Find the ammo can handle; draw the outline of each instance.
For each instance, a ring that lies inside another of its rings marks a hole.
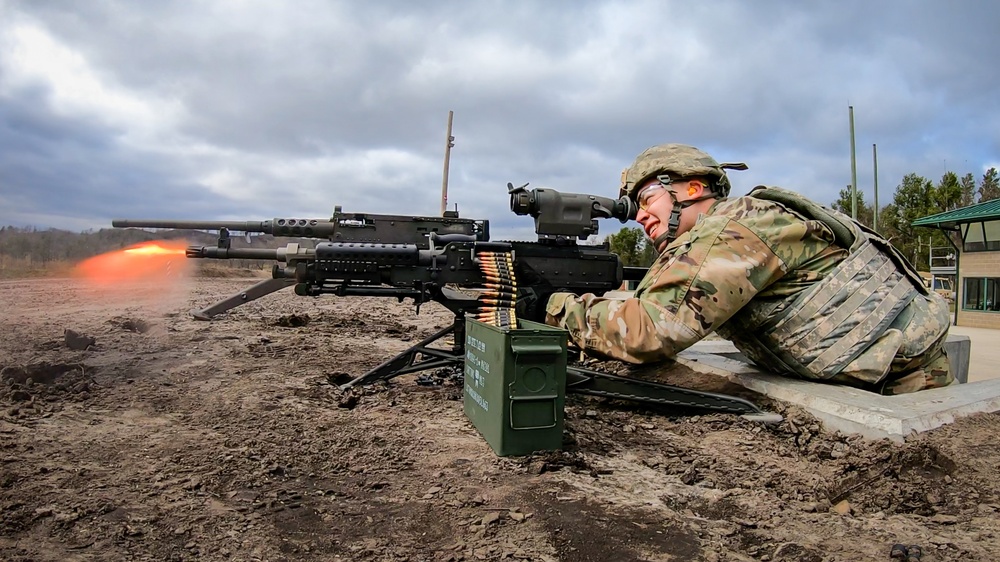
[[[516,396],[508,388],[509,412],[510,426],[512,430],[528,430],[549,429],[557,426],[558,420],[558,410],[557,405],[558,393],[543,395]],[[552,404],[552,423],[547,425],[516,427],[515,423],[514,406],[516,402],[544,401],[542,400],[550,400]],[[511,336],[510,348],[513,353],[515,373],[517,369],[519,357],[527,355],[534,356],[553,355],[557,356],[565,352],[565,345],[553,344],[549,342],[540,342],[528,334],[521,336]]]
[[[530,396],[522,397],[508,396],[509,400],[509,412],[510,426],[512,430],[526,430],[549,429],[557,426],[558,414],[556,405],[557,401],[557,395],[546,395],[544,396]],[[551,400],[553,410],[552,423],[548,425],[517,427],[514,422],[514,403],[520,401],[540,401],[542,400]]]

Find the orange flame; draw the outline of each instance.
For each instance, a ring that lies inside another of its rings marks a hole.
[[[160,255],[184,255],[184,249],[164,247],[155,242],[151,242],[144,245],[140,245],[122,250],[126,253],[131,254]]]
[[[187,278],[190,271],[190,262],[185,256],[186,242],[161,240],[138,244],[121,250],[106,253],[88,259],[76,265],[74,272],[81,277],[100,284],[112,284],[137,281],[159,283],[169,286]]]

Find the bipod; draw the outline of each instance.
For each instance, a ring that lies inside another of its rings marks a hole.
[[[340,386],[343,391],[355,386],[372,384],[378,381],[386,381],[397,376],[427,370],[450,366],[460,366],[464,360],[464,350],[465,328],[464,318],[456,314],[455,319],[451,325],[435,333],[401,353],[363,374]],[[450,334],[454,334],[452,350],[428,347],[433,343]]]
[[[762,410],[750,401],[734,396],[695,390],[639,379],[623,377],[578,367],[567,367],[567,381],[566,392],[618,399],[648,404],[700,409],[721,412],[738,414],[748,420],[766,423],[779,423],[784,419],[780,415]]]
[[[189,312],[195,319],[207,321],[220,313],[225,312],[241,305],[295,284],[295,279],[272,279],[263,280],[247,288],[209,306],[201,310],[193,309]]]

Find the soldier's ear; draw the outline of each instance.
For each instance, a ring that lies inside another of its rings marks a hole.
[[[701,180],[694,179],[689,181],[688,186],[687,193],[690,198],[695,198],[700,197],[703,195],[705,187]]]

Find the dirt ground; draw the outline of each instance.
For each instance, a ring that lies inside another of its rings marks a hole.
[[[196,322],[186,312],[239,290],[248,280],[202,278],[174,291],[145,287],[94,288],[73,279],[0,281],[0,559],[7,561],[147,560],[556,561],[746,560],[779,561],[888,560],[892,543],[919,544],[925,560],[994,560],[1000,551],[1000,415],[977,415],[898,445],[826,433],[804,413],[756,398],[786,418],[779,426],[763,426],[726,414],[692,416],[581,396],[568,397],[564,452],[498,459],[463,415],[460,385],[446,376],[442,385],[419,385],[416,374],[347,394],[328,382],[328,376],[362,373],[451,322],[449,312],[426,304],[417,317],[409,303],[354,297],[302,298],[287,290],[238,309],[216,322]],[[658,373],[663,380],[713,386],[701,376],[674,365]],[[81,335],[67,340],[66,328]]]

